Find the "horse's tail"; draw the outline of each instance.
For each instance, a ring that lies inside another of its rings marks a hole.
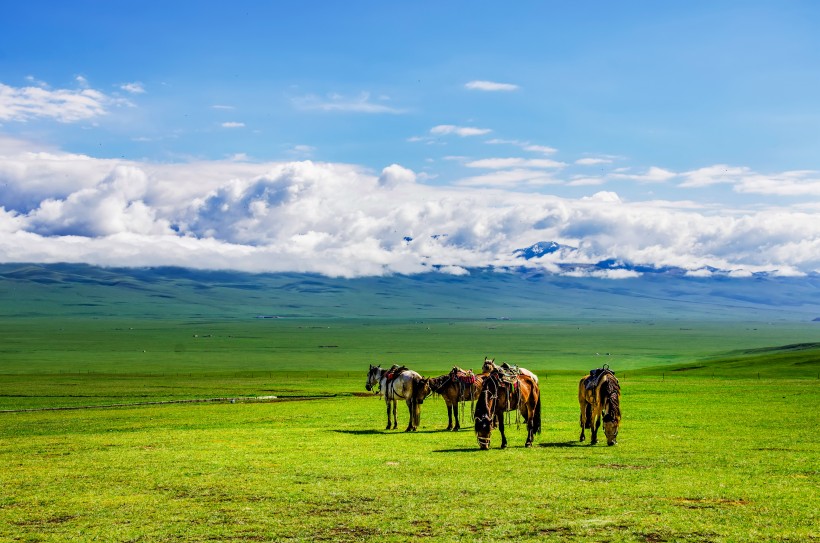
[[[586,416],[585,417],[585,424],[584,428],[589,429],[593,428],[592,427],[592,404],[588,403],[587,403],[585,407]]]
[[[541,433],[541,397],[540,390],[536,387],[537,392],[538,390],[538,395],[534,412],[533,427],[534,431],[539,434]]]

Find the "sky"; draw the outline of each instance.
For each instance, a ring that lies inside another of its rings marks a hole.
[[[740,277],[760,272],[791,276],[820,274],[820,5],[813,1],[617,2],[257,2],[31,1],[4,4],[0,28],[0,262],[80,262],[109,266],[179,266],[259,272],[298,271],[348,277],[431,271],[464,274],[472,267],[517,267],[516,249],[555,240],[563,249],[526,263],[552,272],[624,277],[636,272],[590,270],[584,266],[604,259],[685,269],[693,276],[709,276],[716,268]]]

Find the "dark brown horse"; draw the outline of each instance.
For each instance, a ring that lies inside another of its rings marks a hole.
[[[580,421],[581,431],[579,440],[583,442],[585,438],[584,429],[591,429],[590,445],[595,445],[597,441],[597,433],[603,417],[604,429],[607,440],[607,444],[611,446],[616,444],[621,417],[620,400],[620,388],[618,380],[611,371],[605,371],[599,378],[597,384],[591,388],[587,388],[588,382],[594,377],[590,374],[580,380],[578,390],[578,397],[580,408]]]
[[[475,410],[475,430],[480,449],[485,450],[490,448],[490,438],[494,420],[497,424],[502,438],[501,448],[505,448],[507,444],[504,428],[504,412],[517,410],[523,417],[527,425],[527,438],[524,447],[531,447],[536,433],[541,433],[541,411],[540,390],[533,378],[525,374],[510,374],[496,369],[484,378]]]
[[[448,425],[446,430],[458,431],[460,427],[459,412],[459,402],[475,401],[478,396],[484,374],[476,375],[471,371],[465,371],[455,365],[450,373],[429,379],[430,390],[443,398],[447,407],[448,417]]]

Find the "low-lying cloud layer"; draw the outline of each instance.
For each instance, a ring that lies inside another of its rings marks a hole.
[[[589,198],[571,199],[502,189],[477,188],[469,183],[447,188],[419,183],[415,173],[395,163],[376,173],[351,165],[305,162],[263,163],[224,161],[160,164],[94,158],[57,151],[29,152],[18,141],[0,141],[0,262],[79,262],[117,266],[147,266],[168,265],[253,271],[298,271],[343,276],[422,272],[437,269],[458,274],[473,266],[520,266],[512,251],[546,239],[570,247],[529,261],[528,265],[565,273],[557,265],[593,263],[610,258],[651,265],[683,267],[700,276],[712,267],[744,273],[764,271],[793,275],[820,272],[820,222],[813,210],[774,208],[746,211],[706,208],[687,202],[651,201],[626,203],[615,193],[602,191]],[[750,172],[713,167],[683,174],[689,184],[722,183]],[[522,171],[533,164],[495,162],[475,165],[487,168],[514,166]],[[667,172],[647,172],[646,178],[668,177]],[[537,182],[549,183],[549,175]]]

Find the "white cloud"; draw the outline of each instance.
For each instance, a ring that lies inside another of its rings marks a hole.
[[[107,107],[118,102],[98,91],[90,88],[75,89],[60,89],[52,90],[40,87],[28,87],[16,88],[0,83],[0,121],[8,121],[25,122],[40,118],[52,119],[62,123],[70,123],[94,118],[107,114]]]
[[[144,85],[140,82],[130,82],[132,83],[127,83],[120,85],[120,88],[125,91],[132,94],[142,94],[146,92]]]
[[[211,106],[212,109],[223,110],[233,110],[237,109],[233,106],[216,104]]]
[[[245,127],[245,123],[241,122],[234,122],[230,121],[228,122],[224,122],[220,125],[224,128],[240,128]]]
[[[775,208],[747,211],[702,210],[685,202],[629,202],[606,190],[582,199],[566,199],[519,188],[560,182],[549,169],[517,168],[497,170],[447,186],[419,184],[415,172],[397,164],[388,165],[377,175],[356,166],[308,162],[262,163],[215,161],[162,164],[95,158],[52,150],[37,150],[28,144],[0,137],[0,257],[0,261],[56,262],[63,261],[125,266],[171,265],[263,271],[303,271],[345,276],[424,272],[436,265],[456,274],[475,266],[519,266],[512,250],[550,239],[576,248],[530,264],[555,272],[560,264],[583,264],[611,258],[642,264],[683,267],[695,276],[707,274],[711,266],[743,275],[766,270],[786,276],[820,271],[820,221],[817,208]],[[807,172],[784,172],[779,178],[809,180]],[[620,269],[593,272],[606,277],[630,275]]]
[[[518,168],[544,168],[548,169],[555,168],[561,168],[565,166],[565,163],[547,159],[528,159],[512,157],[513,158],[493,158],[481,159],[465,163],[466,167],[476,168],[495,169]]]
[[[533,145],[527,144],[523,146],[523,149],[527,151],[540,153],[545,154],[553,154],[557,152],[557,149],[548,146],[538,145]]]
[[[539,153],[548,155],[556,153],[557,149],[549,146],[533,144],[527,141],[511,140],[496,138],[492,138],[484,142],[493,145],[510,145],[518,147],[526,151]]]
[[[514,84],[494,82],[483,80],[478,80],[474,81],[471,81],[465,84],[466,89],[496,92],[500,91],[505,92],[518,90],[519,86]]]
[[[321,98],[314,95],[309,95],[302,97],[295,98],[291,101],[297,109],[331,112],[345,112],[379,114],[401,114],[406,112],[402,109],[396,108],[383,103],[373,102],[370,97],[370,93],[364,92],[358,96],[353,98],[335,94],[331,94],[324,98]]]
[[[612,160],[607,158],[583,158],[575,161],[575,164],[579,165],[590,166],[605,164],[609,164],[612,163]]]
[[[530,187],[559,184],[562,182],[556,179],[549,174],[539,170],[535,170],[524,168],[514,168],[512,169],[506,169],[482,175],[464,178],[457,181],[455,185],[466,187],[489,187],[512,188],[519,186],[528,186]]]
[[[395,187],[401,185],[416,183],[416,174],[411,170],[403,167],[397,164],[393,164],[383,169],[378,181],[378,184],[383,187]]]
[[[434,135],[447,135],[454,134],[463,137],[477,136],[486,134],[491,132],[491,129],[471,127],[464,127],[453,125],[438,125],[430,129],[430,133]]]
[[[569,186],[595,186],[603,184],[607,181],[602,177],[575,176],[566,184]]]
[[[801,170],[781,172],[772,174],[761,174],[747,167],[732,166],[724,164],[719,164],[681,173],[683,180],[679,186],[686,188],[700,188],[720,184],[732,185],[734,192],[790,197],[809,196],[815,197],[820,195],[820,172],[812,170]]]
[[[646,173],[642,174],[638,174],[616,173],[612,174],[612,178],[631,180],[643,183],[662,183],[670,180],[676,177],[676,173],[654,166],[648,169]]]

